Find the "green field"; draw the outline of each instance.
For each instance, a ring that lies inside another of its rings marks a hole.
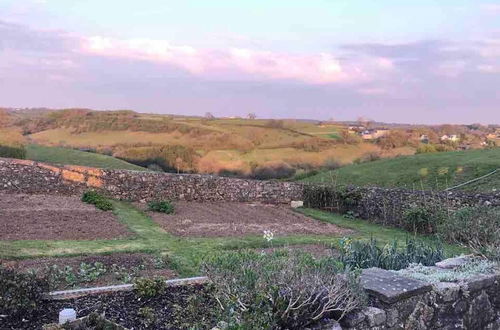
[[[143,171],[147,169],[116,158],[109,156],[88,152],[81,151],[68,148],[58,147],[49,147],[32,144],[30,145],[26,146],[27,154],[26,158],[32,160],[43,162],[67,165],[66,164],[112,169],[117,169],[136,170]]]
[[[480,177],[500,168],[500,148],[495,149],[463,151],[423,154],[380,160],[359,164],[346,166],[336,170],[324,172],[303,180],[308,182],[346,184],[362,186],[402,187],[412,189],[423,189],[442,190]],[[500,188],[500,171],[482,180],[457,188],[462,190],[487,192]]]

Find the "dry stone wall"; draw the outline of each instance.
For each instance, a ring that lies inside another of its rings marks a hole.
[[[100,190],[112,197],[126,200],[139,201],[158,199],[209,201],[231,201],[277,203],[288,203],[293,200],[300,200],[302,196],[302,184],[273,181],[264,181],[230,178],[206,175],[191,175],[119,170],[108,170],[77,166],[59,166],[25,160],[4,159],[0,158],[0,191],[16,193],[79,195],[84,191],[90,189]]]

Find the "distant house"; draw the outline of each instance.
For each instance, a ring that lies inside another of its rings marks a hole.
[[[365,130],[361,132],[361,136],[363,140],[374,140],[387,135],[390,131],[391,130],[385,129],[368,129],[370,130]]]
[[[353,134],[364,131],[365,130],[367,129],[363,126],[349,126],[348,128],[348,132],[352,134]]]
[[[460,140],[458,136],[459,135],[444,135],[440,137],[440,140],[444,142],[445,142],[445,141],[456,142]]]
[[[500,138],[500,132],[496,133],[490,133],[485,137],[488,139],[496,139]]]
[[[426,144],[430,143],[429,142],[429,138],[428,135],[422,134],[419,139],[420,139],[420,142]]]

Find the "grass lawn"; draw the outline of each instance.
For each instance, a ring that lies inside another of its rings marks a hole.
[[[476,178],[491,172],[500,167],[500,148],[495,149],[463,151],[423,154],[381,160],[343,167],[337,170],[324,172],[303,180],[309,182],[329,182],[341,184],[350,184],[364,186],[403,187],[411,189],[430,189],[441,190]],[[460,188],[464,190],[489,192],[500,187],[500,171],[488,178]]]
[[[26,147],[27,153],[27,159],[43,162],[62,164],[68,164],[101,168],[135,170],[144,171],[147,169],[110,156],[60,147],[50,147],[33,144],[31,144]]]
[[[200,262],[208,255],[224,250],[230,250],[246,248],[262,248],[301,244],[321,244],[337,246],[341,237],[327,236],[300,235],[284,237],[275,237],[271,245],[260,236],[251,236],[239,238],[186,238],[176,237],[164,231],[147,215],[130,204],[125,202],[114,201],[115,213],[120,221],[128,227],[136,235],[126,239],[82,241],[44,241],[40,240],[0,241],[0,258],[13,259],[57,256],[57,257],[101,254],[142,252],[169,256],[170,267],[182,276],[197,276]],[[347,219],[342,216],[311,209],[304,209],[299,212],[319,220],[329,222],[345,228],[349,228],[356,231],[350,236],[357,239],[368,239],[373,236],[382,244],[388,243],[395,239],[403,241],[411,234],[401,230],[383,227],[360,220]],[[465,250],[452,246],[445,246],[446,250],[449,255],[459,254]]]

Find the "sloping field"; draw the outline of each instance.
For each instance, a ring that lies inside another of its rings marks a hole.
[[[135,170],[143,171],[147,169],[110,156],[60,147],[50,147],[31,144],[26,147],[27,153],[26,158],[32,160],[43,162],[67,165],[77,165],[101,168]]]
[[[413,189],[435,189],[442,190],[474,179],[490,173],[500,167],[500,148],[488,150],[478,150],[424,154],[387,159],[347,166],[334,171],[324,172],[304,180],[308,182],[321,182],[365,186],[401,187]],[[487,192],[500,189],[500,171],[480,181],[458,188],[463,190]]]

